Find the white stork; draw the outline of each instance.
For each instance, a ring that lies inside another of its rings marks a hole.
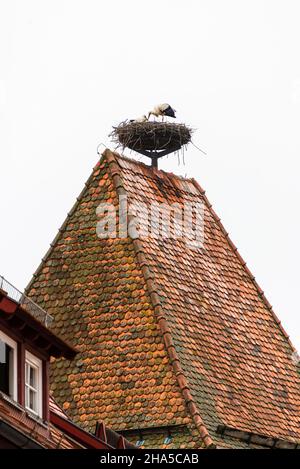
[[[132,119],[128,122],[133,123],[143,123],[147,121],[148,121],[148,119],[146,115],[144,115],[140,117],[135,119]]]
[[[176,118],[175,113],[176,111],[167,103],[162,103],[164,104],[160,104],[154,107],[154,109],[148,113],[148,120],[150,117],[150,115],[154,115],[156,117],[162,116],[162,121],[164,118],[164,116],[173,117],[171,118]]]

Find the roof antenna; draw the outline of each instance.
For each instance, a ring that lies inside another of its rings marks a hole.
[[[104,146],[105,149],[108,148],[104,143],[99,143],[96,150],[98,155],[100,155],[100,150],[98,149],[102,146]]]

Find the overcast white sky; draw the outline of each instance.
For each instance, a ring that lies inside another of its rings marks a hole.
[[[161,168],[197,178],[267,296],[295,345],[300,349],[299,284],[300,255],[299,243],[300,67],[300,3],[292,0],[226,0],[154,0],[150,2],[130,0],[0,0],[0,137],[1,173],[0,192],[1,214],[0,272],[21,289],[25,287],[83,186],[97,160],[96,146],[101,142],[109,145],[108,135],[112,125],[126,118],[139,116],[159,102],[169,102],[178,112],[178,119],[196,127],[195,142],[208,152],[204,158],[193,146],[187,151],[184,166],[171,156],[160,163]]]

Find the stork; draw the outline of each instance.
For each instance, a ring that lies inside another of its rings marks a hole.
[[[135,119],[132,119],[128,122],[133,123],[143,123],[147,121],[148,121],[148,119],[146,115],[144,115],[140,117]]]
[[[149,121],[150,115],[154,115],[156,117],[162,116],[162,121],[164,118],[164,116],[168,116],[174,118],[176,118],[175,113],[176,111],[167,103],[162,103],[164,104],[160,104],[154,107],[154,109],[148,113],[148,119]]]

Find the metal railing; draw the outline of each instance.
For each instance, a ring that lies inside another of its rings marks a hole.
[[[18,303],[28,312],[47,327],[52,323],[53,317],[24,294],[2,276],[0,276],[0,288],[7,293],[7,296]]]

